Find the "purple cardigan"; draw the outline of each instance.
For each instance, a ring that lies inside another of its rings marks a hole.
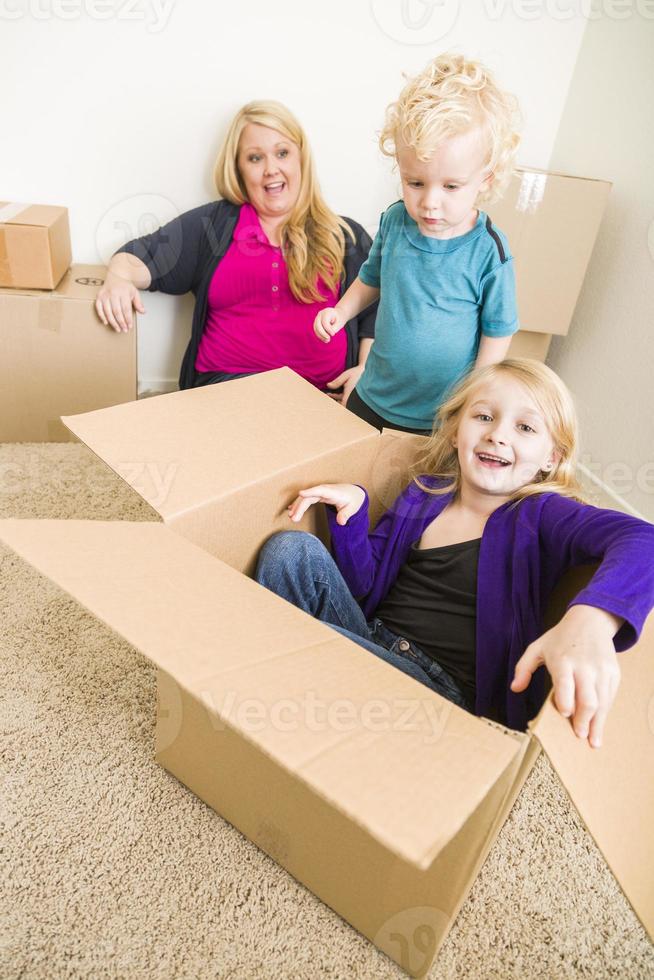
[[[606,610],[626,620],[613,640],[618,653],[635,644],[648,613],[654,605],[654,525],[619,512],[593,507],[548,491],[515,504],[503,504],[489,517],[483,532],[479,551],[476,635],[476,713],[522,731],[541,708],[546,692],[546,667],[540,666],[526,690],[518,695],[509,689],[515,666],[529,644],[541,635],[549,596],[563,574],[572,566],[602,562],[590,581],[568,605],[587,604]],[[368,534],[368,495],[359,511],[342,526],[337,524],[335,508],[326,507],[334,557],[347,584],[369,620],[394,583],[412,545],[452,498],[452,494],[431,495],[412,482],[380,519],[374,530]],[[438,480],[423,476],[423,482],[436,486]]]

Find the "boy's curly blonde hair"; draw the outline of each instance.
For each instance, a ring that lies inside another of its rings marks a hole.
[[[482,64],[455,53],[446,53],[432,60],[421,73],[407,82],[398,100],[388,106],[384,127],[380,135],[380,148],[385,155],[397,157],[398,142],[411,147],[421,161],[428,160],[438,145],[447,139],[481,126],[489,140],[487,166],[494,176],[487,188],[480,193],[479,202],[492,202],[500,197],[512,174],[515,155],[520,139],[518,128],[520,117],[517,98],[499,88],[491,72]]]

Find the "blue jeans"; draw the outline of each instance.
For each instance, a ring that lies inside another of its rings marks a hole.
[[[290,531],[276,533],[262,546],[255,575],[257,582],[316,618],[330,625],[333,629],[466,710],[472,709],[454,679],[435,661],[409,640],[395,634],[378,618],[368,622],[328,551],[319,539],[307,532]]]

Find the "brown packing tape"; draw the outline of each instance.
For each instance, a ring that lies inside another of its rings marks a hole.
[[[6,240],[5,229],[0,226],[0,284],[9,287],[14,287],[14,279],[12,274],[10,261],[6,245]]]
[[[8,202],[0,205],[0,223],[6,223],[13,222],[20,223],[15,220],[26,211],[30,209],[34,205],[18,202]]]
[[[59,332],[60,330],[63,317],[63,301],[45,298],[38,302],[38,326],[43,329],[53,332]]]

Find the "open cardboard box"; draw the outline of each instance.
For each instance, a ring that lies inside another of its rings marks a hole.
[[[375,515],[390,504],[406,481],[407,460],[416,447],[416,438],[378,432],[285,369],[229,383],[170,394],[66,419],[67,426],[158,510],[164,523],[8,520],[0,522],[0,538],[149,658],[158,668],[156,760],[415,977],[427,972],[542,746],[647,930],[654,929],[654,781],[644,770],[651,765],[654,730],[654,632],[651,619],[638,646],[619,656],[624,677],[599,752],[577,739],[548,699],[527,733],[514,732],[462,710],[248,579],[260,546],[271,533],[289,527],[286,506],[300,488],[322,481],[362,483],[369,488]],[[301,527],[325,535],[324,515],[313,507]]]

